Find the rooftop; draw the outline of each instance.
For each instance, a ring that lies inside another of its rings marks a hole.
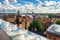
[[[42,36],[29,31],[19,27],[18,26],[5,21],[1,19],[0,20],[0,28],[7,33],[8,36],[11,37],[12,40],[49,40],[49,39]],[[1,37],[1,36],[0,35],[0,37]]]
[[[60,25],[54,24],[52,24],[47,30],[47,32],[57,35],[59,35],[60,37]]]

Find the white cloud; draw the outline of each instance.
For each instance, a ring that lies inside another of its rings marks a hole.
[[[31,10],[34,9],[34,5],[31,3],[29,4],[25,4],[25,6],[26,8]]]
[[[57,2],[57,8],[60,8],[60,2]]]
[[[17,3],[17,0],[9,0],[10,3]]]
[[[1,3],[0,1],[0,5],[3,5]]]
[[[5,5],[9,5],[9,1],[7,0],[5,0],[4,3]]]
[[[57,4],[56,1],[48,1],[50,2],[46,1],[45,2],[46,7],[47,6],[56,5]]]
[[[37,4],[37,8],[39,8],[43,6],[41,5],[43,4],[39,3]]]
[[[2,8],[2,5],[0,1],[0,8]]]
[[[40,1],[38,3],[42,4],[44,3]]]
[[[5,0],[4,3],[6,5],[10,5],[12,3],[17,3],[17,0]]]
[[[48,1],[45,1],[45,3],[42,2],[40,0],[37,0],[38,1],[37,6],[32,3],[32,2],[25,2],[25,5],[19,4],[17,3],[16,5],[12,5],[10,3],[9,0],[6,0],[4,1],[5,4],[8,5],[8,6],[3,5],[3,6],[0,4],[1,5],[0,8],[2,8],[2,9],[9,9],[12,10],[12,9],[18,10],[19,9],[21,13],[27,13],[28,12],[32,13],[32,10],[34,13],[60,13],[60,2],[56,2],[56,1],[49,1],[49,2]],[[17,2],[17,0],[11,0],[15,3]],[[43,6],[41,5],[45,5],[46,7]],[[56,7],[55,5],[57,5]],[[8,3],[8,4],[7,4]],[[4,7],[3,7],[4,6]],[[57,9],[56,9],[57,8]]]
[[[37,0],[35,1],[39,1],[41,0]]]
[[[13,2],[17,3],[17,0],[13,0]]]

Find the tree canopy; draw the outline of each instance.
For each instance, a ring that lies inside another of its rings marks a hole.
[[[52,14],[49,14],[48,17],[51,18],[55,15]]]
[[[60,19],[55,22],[55,23],[60,25]]]
[[[33,29],[34,31],[35,28],[40,31],[43,31],[44,29],[44,28],[39,20],[33,20],[30,24],[29,29]]]

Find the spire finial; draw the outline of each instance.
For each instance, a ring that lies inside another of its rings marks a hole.
[[[18,15],[19,13],[19,8],[18,10]]]

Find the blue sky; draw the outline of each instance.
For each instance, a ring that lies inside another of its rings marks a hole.
[[[6,11],[6,12],[17,12],[15,10],[18,10],[19,8],[20,12],[23,12],[26,13],[26,12],[32,12],[32,11],[36,13],[60,13],[60,0],[0,0],[0,9],[3,9],[0,12],[5,12]],[[6,10],[11,10],[11,11],[6,11]],[[4,6],[4,7],[3,6]],[[5,11],[4,10],[5,10]],[[13,11],[12,11],[13,10]]]
[[[28,2],[37,3],[39,2],[35,0],[17,0],[17,3],[19,3],[23,4],[27,1]],[[60,0],[39,0],[43,2],[46,1],[54,1],[59,2]],[[0,0],[1,3],[4,3],[2,2],[6,0]],[[12,0],[8,0],[10,1]]]

